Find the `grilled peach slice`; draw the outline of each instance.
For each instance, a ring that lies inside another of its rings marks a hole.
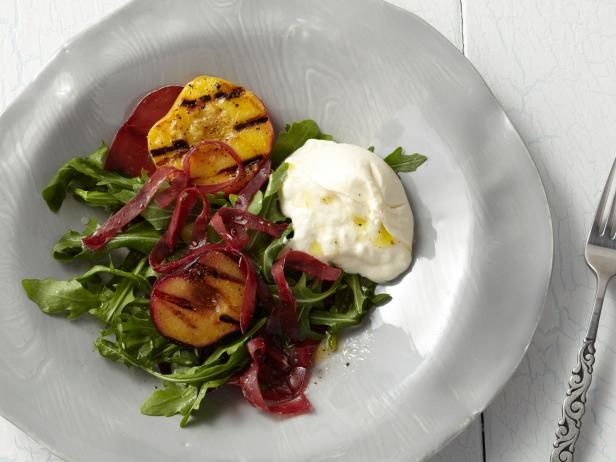
[[[260,160],[269,156],[273,142],[274,132],[267,110],[259,98],[252,92],[223,79],[209,76],[199,76],[187,84],[180,93],[168,113],[152,126],[148,133],[148,149],[157,168],[168,164],[181,169],[183,156],[189,148],[204,140],[223,141],[233,148],[245,165],[246,180],[235,184],[234,191],[226,192],[235,192],[253,176]],[[226,182],[234,177],[236,163],[229,155],[221,155],[218,159],[205,165],[203,171],[195,171],[191,169],[199,184],[214,184]]]
[[[162,335],[177,342],[195,347],[202,347],[212,344],[228,334],[239,330],[240,311],[243,299],[245,278],[240,269],[237,261],[222,252],[210,251],[199,258],[199,260],[188,268],[178,273],[173,273],[158,280],[153,289],[150,302],[152,321]]]
[[[155,168],[148,150],[146,134],[156,121],[166,114],[182,90],[181,86],[166,86],[149,92],[136,106],[131,115],[120,128],[114,138],[105,162],[105,169],[118,172],[132,177],[140,176],[142,169],[152,174]]]

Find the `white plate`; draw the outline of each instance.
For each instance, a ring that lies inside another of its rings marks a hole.
[[[154,1],[133,2],[68,44],[0,119],[1,184],[0,271],[0,413],[65,458],[90,461],[305,460],[417,460],[433,453],[485,407],[517,367],[540,317],[551,266],[552,236],[548,207],[539,176],[521,139],[474,68],[447,40],[417,17],[377,0]],[[109,140],[137,98],[147,90],[168,83],[182,83],[201,73],[219,75],[251,88],[266,102],[277,124],[311,117],[338,140],[375,147],[382,154],[399,145],[427,154],[430,160],[417,173],[402,175],[417,218],[416,260],[412,271],[387,288],[394,299],[344,342],[342,351],[321,362],[308,393],[316,411],[286,421],[261,414],[240,399],[237,390],[218,391],[206,400],[201,420],[187,429],[179,429],[177,419],[141,417],[138,407],[156,383],[144,375],[100,358],[91,347],[99,326],[88,322],[71,322],[43,315],[23,295],[19,281],[25,277],[65,277],[71,272],[50,257],[52,243],[69,227],[78,228],[85,210],[68,203],[57,216],[47,210],[40,196],[41,188],[66,158],[90,152],[102,139]]]

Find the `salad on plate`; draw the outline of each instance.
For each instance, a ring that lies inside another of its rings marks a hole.
[[[184,86],[166,86],[150,92],[140,101],[108,147],[104,144],[87,156],[72,158],[62,166],[41,193],[51,211],[58,212],[68,193],[87,206],[101,208],[111,214],[102,224],[91,218],[83,231],[68,230],[53,247],[53,258],[66,263],[84,260],[92,263],[85,273],[68,280],[24,279],[22,285],[28,297],[46,314],[66,315],[70,320],[89,314],[103,325],[94,347],[107,359],[142,370],[162,380],[164,386],[154,391],[141,407],[143,415],[181,415],[182,427],[199,408],[207,392],[227,385],[237,387],[252,406],[272,414],[295,415],[312,409],[305,392],[318,345],[335,351],[339,332],[360,324],[371,309],[390,300],[389,295],[377,292],[377,284],[395,279],[409,267],[412,258],[413,214],[397,172],[412,172],[427,159],[419,154],[406,155],[400,147],[383,160],[367,148],[335,142],[312,119],[292,123],[276,135],[264,103],[252,91],[220,78],[200,75]]]

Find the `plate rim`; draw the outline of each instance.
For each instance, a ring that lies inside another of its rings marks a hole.
[[[528,148],[528,144],[511,119],[489,85],[472,61],[442,33],[422,17],[393,3],[383,0],[389,7],[399,10],[401,14],[411,14],[430,28],[458,52],[489,94],[490,98],[504,116],[516,136],[523,145],[524,154],[532,167],[534,181],[540,185],[541,195],[540,200],[546,213],[549,257],[548,270],[544,276],[543,284],[544,288],[541,298],[541,305],[533,324],[532,331],[519,356],[515,361],[514,367],[508,372],[506,377],[489,398],[481,410],[475,412],[465,420],[451,436],[444,440],[421,460],[425,460],[437,454],[456,438],[480,415],[490,406],[506,387],[524,359],[535,335],[540,322],[545,312],[554,266],[554,252],[555,248],[554,229],[550,204],[547,195],[545,183],[540,173],[536,163]],[[133,2],[142,0],[129,0]]]

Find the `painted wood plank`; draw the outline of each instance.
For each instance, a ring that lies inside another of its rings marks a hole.
[[[553,218],[555,245],[554,268],[546,308],[527,355],[513,378],[486,412],[487,460],[509,462],[548,460],[567,382],[590,315],[595,287],[594,277],[585,265],[583,256],[584,244],[603,183],[615,154],[616,136],[616,33],[616,2],[583,0],[464,0],[465,48],[467,55],[487,81],[527,143],[545,184]],[[596,462],[613,461],[616,453],[616,348],[613,343],[616,338],[615,286],[608,290],[597,348],[597,360],[589,400],[590,409],[585,418],[576,459]]]

